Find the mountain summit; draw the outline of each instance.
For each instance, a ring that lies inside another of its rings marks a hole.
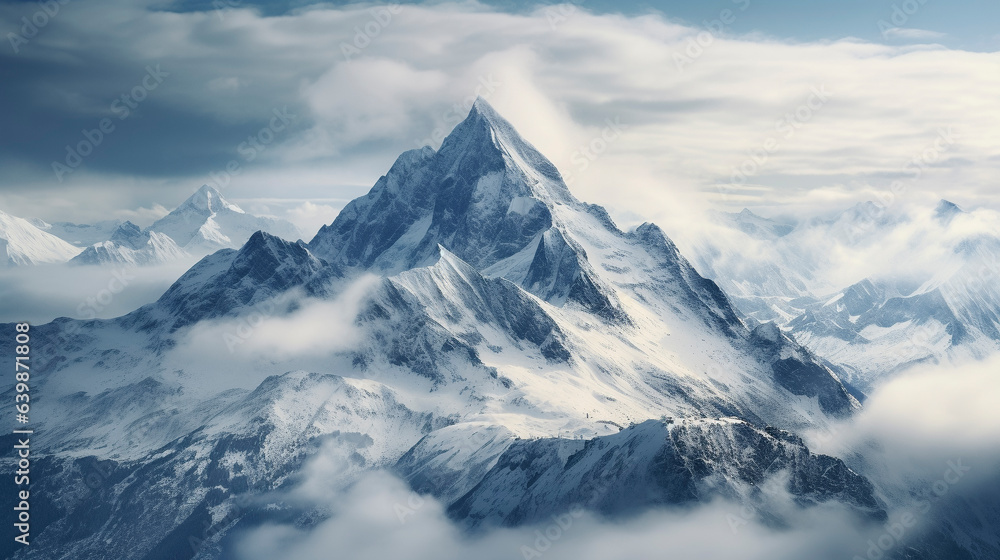
[[[349,267],[373,268],[386,274],[434,263],[439,244],[490,277],[505,277],[547,301],[560,303],[571,300],[608,316],[619,315],[620,304],[594,273],[571,223],[590,210],[570,194],[556,167],[523,138],[485,100],[477,99],[467,118],[454,129],[437,152],[427,147],[404,153],[366,196],[349,203],[331,225],[323,227],[309,244],[311,250],[323,259]],[[610,220],[603,211],[593,214],[610,225]]]
[[[230,211],[241,214],[245,213],[241,208],[225,199],[218,190],[213,187],[207,185],[203,185],[193,194],[180,205],[177,210],[181,211],[192,210],[207,216],[225,211]]]
[[[935,217],[944,223],[949,223],[956,216],[966,212],[956,204],[950,201],[941,199],[935,209]]]
[[[148,230],[142,230],[130,221],[126,221],[117,227],[107,241],[96,243],[86,248],[69,262],[73,264],[95,265],[108,264],[150,265],[169,262],[188,256],[167,234]]]

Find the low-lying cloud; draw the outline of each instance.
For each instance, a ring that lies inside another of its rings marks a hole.
[[[960,250],[969,243],[989,237],[1000,238],[1000,213],[988,208],[975,208],[947,219],[936,216],[936,208],[940,200],[922,195],[916,201],[896,197],[886,203],[861,208],[858,218],[838,223],[831,222],[844,207],[836,208],[818,220],[800,219],[778,215],[776,220],[797,227],[791,234],[775,239],[755,238],[737,229],[710,221],[685,228],[675,239],[684,254],[692,258],[702,273],[717,279],[736,296],[743,296],[740,287],[755,295],[779,295],[770,292],[771,286],[761,285],[755,276],[769,264],[799,274],[805,284],[802,290],[818,297],[828,296],[866,278],[884,281],[915,289],[926,283],[929,289],[946,282],[965,264],[983,266],[988,279],[994,277],[1000,264],[977,261],[980,257]]]
[[[950,538],[990,539],[990,527],[976,529],[977,515],[997,515],[996,483],[1000,474],[1000,414],[994,406],[1000,396],[1000,382],[995,374],[1000,363],[1000,357],[958,366],[927,366],[894,380],[872,395],[859,416],[826,432],[807,434],[814,451],[840,455],[874,482],[879,496],[886,500],[889,519],[883,526],[861,521],[833,503],[800,509],[783,490],[780,476],[761,489],[770,496],[769,504],[788,521],[776,524],[765,513],[724,499],[692,507],[657,510],[630,519],[610,521],[573,507],[542,525],[467,533],[446,515],[446,506],[432,497],[413,493],[403,481],[383,471],[367,473],[344,491],[330,491],[330,485],[345,469],[336,468],[336,454],[324,451],[308,465],[299,487],[310,492],[292,492],[297,505],[318,508],[330,517],[306,530],[293,524],[270,523],[230,537],[229,545],[240,560],[288,559],[303,560],[333,555],[359,560],[393,558],[440,560],[507,560],[541,558],[556,560],[736,558],[743,560],[878,560],[906,550],[906,546],[938,546],[943,543],[942,528],[950,527]]]
[[[235,539],[234,550],[240,560],[262,560],[279,557],[288,560],[311,560],[329,555],[356,560],[382,560],[388,558],[405,558],[409,560],[464,560],[472,558],[507,560],[542,558],[557,560],[606,560],[610,558],[654,559],[739,558],[743,560],[799,560],[806,557],[821,560],[850,558],[858,528],[851,518],[836,508],[817,508],[801,512],[793,528],[773,529],[763,525],[737,504],[720,502],[689,509],[653,512],[625,522],[604,521],[581,509],[571,508],[539,526],[494,530],[473,536],[466,534],[447,517],[444,505],[433,498],[412,493],[403,481],[383,471],[367,475],[327,505],[332,517],[307,531],[288,525],[269,524]]]
[[[574,174],[574,191],[583,199],[610,206],[616,216],[659,220],[670,231],[692,220],[691,206],[774,207],[801,214],[877,196],[895,180],[910,178],[906,166],[934,143],[941,130],[953,130],[958,141],[931,163],[911,190],[1000,206],[991,185],[998,163],[993,137],[1000,118],[995,102],[997,53],[966,52],[932,44],[884,45],[851,39],[800,43],[714,32],[675,23],[666,15],[597,15],[579,6],[553,26],[548,8],[512,14],[470,2],[403,6],[356,55],[346,57],[342,48],[373,20],[372,7],[316,5],[274,17],[243,7],[214,12],[163,13],[153,3],[112,2],[116,25],[108,25],[108,3],[73,5],[74,15],[57,17],[15,62],[6,98],[26,108],[11,122],[11,135],[31,139],[0,157],[9,173],[0,190],[0,207],[16,215],[35,215],[44,200],[48,221],[109,214],[109,204],[150,207],[170,191],[187,193],[236,156],[236,147],[286,105],[297,121],[233,179],[234,198],[268,197],[279,184],[284,196],[308,198],[337,188],[344,197],[365,192],[402,151],[451,128],[476,93],[484,95],[564,172]],[[153,62],[172,74],[104,146],[62,186],[54,180],[49,164],[88,126],[107,113],[107,105],[135,85],[137,72]],[[608,121],[619,121],[626,131],[610,145],[599,141]],[[749,160],[754,171],[738,190],[732,183],[733,173]],[[41,138],[28,133],[42,120],[64,123]],[[13,26],[20,12],[9,10],[0,15]],[[812,99],[815,90],[829,92],[822,105]]]
[[[66,264],[0,268],[0,322],[28,321],[37,324],[46,323],[57,317],[68,317],[78,319],[111,318],[123,315],[157,299],[194,263],[194,259],[184,259],[173,263],[151,266],[81,266]]]
[[[865,403],[863,411],[851,421],[834,428],[831,432],[807,434],[818,451],[841,457],[862,456],[869,467],[882,469],[896,479],[885,481],[902,483],[908,479],[935,478],[947,467],[947,462],[963,459],[968,463],[977,463],[972,476],[994,477],[1000,464],[1000,410],[995,404],[1000,401],[1000,354],[983,361],[964,361],[954,364],[930,365],[919,366],[899,375],[876,389]]]
[[[365,275],[350,282],[331,300],[304,297],[299,290],[292,290],[246,309],[237,317],[198,322],[183,335],[181,345],[185,354],[192,352],[228,362],[232,361],[265,359],[286,362],[323,356],[356,347],[360,341],[361,332],[354,324],[362,305],[380,280],[379,276]],[[223,347],[229,352],[219,352]]]

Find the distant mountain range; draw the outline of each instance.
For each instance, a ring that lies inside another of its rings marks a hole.
[[[8,265],[25,265],[67,262],[94,265],[113,264],[146,265],[170,262],[186,256],[200,257],[224,248],[240,248],[255,231],[265,231],[290,240],[297,240],[301,234],[294,225],[284,220],[251,215],[227,200],[215,189],[206,185],[200,188],[179,206],[144,230],[129,221],[105,221],[91,225],[62,222],[50,224],[38,219],[24,220],[0,213],[0,242],[7,251]]]
[[[724,244],[706,240],[697,245],[695,262],[731,296],[745,318],[755,321],[774,321],[810,349],[839,366],[846,379],[867,391],[889,376],[921,362],[984,357],[1000,349],[1000,223],[994,217],[969,214],[950,201],[942,201],[935,207],[909,211],[888,211],[872,203],[859,204],[829,219],[816,219],[793,225],[765,218],[746,210],[737,214],[715,213],[716,223],[735,232]],[[842,260],[881,258],[878,246],[891,243],[902,246],[899,252],[868,268],[881,269],[880,273],[840,288],[829,281],[830,252],[837,252]],[[943,251],[932,267],[913,266],[921,252]],[[744,250],[735,250],[742,235]],[[745,250],[748,243],[756,249]]]
[[[122,224],[124,220],[110,220],[102,221],[92,224],[78,224],[67,222],[59,222],[49,223],[37,218],[30,218],[31,224],[44,231],[62,239],[77,247],[86,247],[109,239],[115,230]]]

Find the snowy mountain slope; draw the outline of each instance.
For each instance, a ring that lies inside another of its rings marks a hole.
[[[565,336],[557,323],[546,311],[540,302],[508,282],[498,279],[485,278],[469,265],[443,248],[439,248],[440,258],[433,266],[407,271],[391,278],[392,284],[410,293],[430,317],[450,331],[473,344],[480,344],[489,332],[484,332],[483,326],[493,327],[499,336],[494,342],[509,343],[503,337],[537,346],[542,356],[550,362],[566,362],[571,356],[565,346]],[[522,345],[517,350],[526,350]]]
[[[30,218],[30,222],[41,230],[56,236],[77,247],[85,247],[109,240],[114,232],[124,221],[119,219],[102,221],[92,224],[77,224],[69,222],[57,222],[49,223],[37,218]]]
[[[672,355],[664,354],[662,336],[649,337],[645,330],[657,328],[656,318],[634,314],[636,326],[620,330],[600,328],[578,310],[553,307],[531,297],[504,279],[485,279],[470,266],[443,250],[441,260],[432,267],[411,270],[390,279],[416,296],[435,322],[472,346],[483,363],[496,369],[511,386],[506,399],[559,419],[546,427],[537,418],[528,430],[508,422],[507,426],[528,436],[561,432],[588,437],[602,433],[593,421],[600,419],[625,424],[653,413],[708,415],[734,414],[792,425],[804,420],[787,409],[787,399],[796,400],[795,394],[818,399],[815,406],[835,416],[858,406],[829,371],[823,369],[789,339],[781,349],[759,344],[752,337],[735,349],[727,338],[713,344],[701,340],[707,349],[714,349],[718,364],[730,364],[736,369],[707,365],[704,372],[690,371],[682,358],[689,350],[674,347]],[[789,379],[808,380],[809,390],[787,383],[775,367],[784,352],[789,364],[796,364]],[[749,382],[748,374],[757,377],[756,385],[770,387],[762,392],[758,387],[739,388]],[[823,387],[823,396],[813,389],[814,384]],[[811,363],[817,370],[808,372]]]
[[[224,250],[200,260],[155,302],[114,320],[78,321],[63,319],[33,328],[40,340],[49,341],[50,347],[40,349],[40,366],[54,374],[39,380],[36,389],[46,394],[48,403],[39,405],[35,417],[54,426],[73,425],[66,438],[53,438],[50,449],[97,448],[124,458],[150,451],[149,446],[164,445],[176,433],[142,429],[143,448],[113,435],[120,432],[122,419],[105,413],[108,399],[126,399],[134,391],[156,394],[140,408],[152,418],[156,408],[170,402],[195,402],[235,388],[252,389],[269,377],[295,368],[296,358],[290,355],[281,360],[249,361],[239,353],[226,356],[227,342],[220,332],[201,333],[194,328],[213,321],[240,320],[248,315],[294,316],[295,310],[325,297],[334,297],[345,283],[338,269],[312,256],[304,246],[259,232],[240,251]],[[324,355],[314,364],[362,377],[391,379],[398,376],[424,393],[438,384],[456,384],[466,400],[482,402],[480,391],[506,392],[494,369],[483,366],[470,346],[433,322],[417,299],[386,278],[374,285],[354,319],[366,336],[334,356]],[[223,353],[203,362],[190,353],[191,333],[214,337],[206,343],[212,352]],[[81,441],[68,435],[86,427],[91,433]],[[249,349],[257,341],[247,338],[247,346],[236,346],[232,351]]]
[[[300,235],[296,227],[286,221],[272,218],[249,215],[236,205],[228,201],[215,189],[204,184],[189,198],[167,215],[153,223],[149,228],[150,231],[166,234],[182,248],[193,254],[206,254],[222,248],[237,248],[247,241],[254,232],[261,230],[285,239],[295,241]]]
[[[605,347],[608,351],[573,365],[602,377],[608,375],[631,380],[630,387],[652,384],[670,385],[678,402],[719,402],[715,410],[752,415],[762,408],[756,389],[746,386],[750,378],[774,379],[769,367],[749,358],[750,335],[716,285],[700,276],[659,228],[648,223],[628,233],[620,231],[602,208],[576,201],[555,169],[482,99],[442,145],[441,151],[420,150],[405,153],[367,195],[349,204],[333,224],[323,228],[309,244],[312,251],[346,267],[390,273],[435,262],[440,246],[488,278],[504,278],[548,303],[547,312],[568,325],[563,330],[580,332],[579,347]],[[734,364],[714,379],[736,395],[724,395],[702,376],[719,363]],[[857,405],[845,394],[828,412],[844,413]],[[741,370],[749,372],[745,381],[732,374]],[[634,361],[604,357],[635,355]],[[713,340],[700,347],[692,341]],[[636,375],[637,369],[649,372],[650,376]],[[655,379],[669,377],[669,384]]]
[[[277,490],[297,476],[307,459],[318,457],[337,466],[337,479],[327,479],[332,488],[340,487],[364,471],[384,465],[384,457],[397,456],[427,432],[447,425],[447,421],[409,409],[391,389],[370,381],[345,379],[334,375],[296,372],[268,378],[253,392],[232,392],[199,410],[172,409],[155,417],[160,424],[169,421],[195,426],[177,430],[177,437],[139,459],[122,459],[102,454],[99,460],[83,451],[39,458],[35,465],[48,474],[31,487],[52,500],[39,504],[39,524],[32,527],[43,535],[17,554],[17,558],[190,558],[213,547],[212,539],[250,512],[259,520],[275,515],[275,508],[260,508],[238,498],[252,491],[258,494]],[[108,403],[112,413],[117,403]]]
[[[737,419],[646,421],[615,434],[585,441],[558,439],[520,440],[512,443],[478,485],[451,505],[449,515],[473,527],[512,526],[541,522],[585,504],[592,510],[613,518],[657,506],[709,501],[710,496],[724,497],[752,505],[765,498],[758,489],[772,476],[787,469],[789,492],[803,505],[835,500],[879,520],[887,517],[871,483],[845,466],[839,459],[811,453],[796,436],[771,428],[760,429]]]
[[[80,249],[71,245],[55,236],[41,230],[27,220],[0,212],[0,266],[20,266],[47,263],[59,263],[68,261],[79,253]]]
[[[223,250],[204,258],[169,288],[157,302],[122,318],[125,325],[134,324],[162,327],[169,325],[169,332],[202,320],[215,318],[262,302],[291,289],[301,287],[309,295],[322,294],[328,283],[342,276],[341,271],[314,257],[303,245],[289,242],[264,232],[256,232],[239,251]]]
[[[187,256],[186,252],[179,248],[173,240],[165,234],[153,231],[142,231],[133,223],[127,221],[116,228],[109,239],[86,248],[69,262],[76,264],[100,265],[105,264],[121,264],[137,266],[170,262]]]
[[[487,422],[461,422],[429,433],[402,455],[393,467],[393,471],[406,480],[416,493],[433,495],[447,504],[453,503],[474,488],[494,466],[501,456],[518,438],[507,428]]]

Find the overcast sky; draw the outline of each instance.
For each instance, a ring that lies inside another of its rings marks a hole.
[[[999,3],[983,1],[862,1],[720,0],[713,2],[610,2],[591,0],[558,6],[520,2],[404,4],[397,8],[300,2],[71,0],[50,17],[34,2],[0,3],[0,73],[3,133],[0,145],[0,210],[19,216],[80,222],[116,217],[147,224],[207,182],[252,212],[286,216],[311,231],[332,219],[344,202],[367,191],[401,151],[437,141],[456,123],[477,92],[484,96],[567,175],[578,198],[608,206],[619,221],[657,220],[669,229],[705,207],[803,215],[887,197],[898,180],[892,201],[925,204],[946,197],[966,206],[1000,207],[995,185],[1000,159],[1000,60]]]

